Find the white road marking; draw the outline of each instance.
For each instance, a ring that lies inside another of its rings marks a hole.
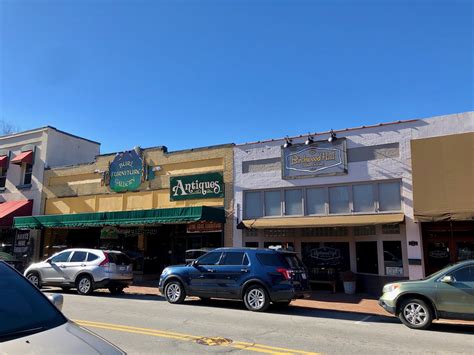
[[[372,317],[374,316],[370,315],[368,316],[367,316],[360,320],[354,323],[357,324],[362,324]]]

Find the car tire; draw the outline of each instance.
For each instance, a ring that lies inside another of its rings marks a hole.
[[[243,298],[246,308],[251,311],[258,312],[262,312],[267,310],[270,304],[270,300],[268,295],[264,287],[259,285],[253,285],[246,290]]]
[[[403,301],[400,306],[399,318],[403,324],[412,329],[416,329],[423,330],[429,328],[433,320],[433,311],[430,305],[428,305],[425,301],[418,299],[408,299]]]
[[[124,287],[109,287],[108,289],[110,293],[114,295],[123,294]]]
[[[76,287],[78,294],[85,295],[90,295],[93,291],[93,282],[90,276],[88,275],[80,275],[76,280]]]
[[[29,272],[26,276],[27,279],[34,285],[39,289],[41,289],[42,283],[41,285],[41,280],[40,276],[38,272]]]
[[[179,281],[170,281],[170,282],[166,284],[164,292],[165,297],[168,302],[174,304],[178,304],[183,303],[186,296],[186,293],[184,288],[181,282]]]

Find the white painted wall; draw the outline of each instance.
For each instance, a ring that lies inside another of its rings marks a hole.
[[[276,171],[242,174],[242,162],[247,161],[281,157],[281,149],[284,139],[267,142],[237,145],[234,149],[234,211],[237,222],[243,219],[243,191],[248,190],[270,188],[280,188],[302,186],[311,186],[392,179],[402,179],[402,208],[405,214],[406,224],[406,241],[418,241],[418,246],[407,246],[408,258],[422,259],[422,246],[420,226],[414,222],[410,141],[414,139],[461,133],[474,131],[474,112],[469,112],[412,121],[351,130],[336,131],[339,138],[343,137],[347,138],[347,149],[399,142],[400,157],[360,162],[348,163],[348,175],[286,180],[281,179],[281,170]],[[423,266],[409,266],[409,278],[415,279],[423,277]],[[243,246],[242,230],[236,229],[234,224],[234,246]],[[299,138],[293,138],[293,143],[301,143],[305,141],[306,136]],[[315,135],[314,140],[322,140],[327,139],[328,135]]]

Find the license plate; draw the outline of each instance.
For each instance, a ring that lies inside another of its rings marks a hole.
[[[302,279],[306,280],[307,278],[307,277],[306,273],[302,273],[302,275],[301,273]]]

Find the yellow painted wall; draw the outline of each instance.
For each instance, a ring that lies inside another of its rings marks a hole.
[[[152,166],[159,166],[160,170],[155,173],[155,179],[142,183],[139,192],[116,193],[104,184],[100,171],[107,171],[109,162],[113,160],[114,154],[98,156],[95,163],[63,168],[50,169],[45,172],[44,197],[43,195],[44,214],[64,214],[88,212],[123,211],[158,208],[166,208],[196,206],[224,206],[228,216],[232,216],[233,200],[233,147],[229,146],[204,148],[167,153],[160,148],[146,149],[143,154],[146,162]],[[170,176],[189,175],[216,171],[223,172],[225,188],[225,198],[200,199],[179,201],[170,201],[169,188]],[[225,245],[232,245],[232,229],[233,218],[229,217],[225,226]]]

